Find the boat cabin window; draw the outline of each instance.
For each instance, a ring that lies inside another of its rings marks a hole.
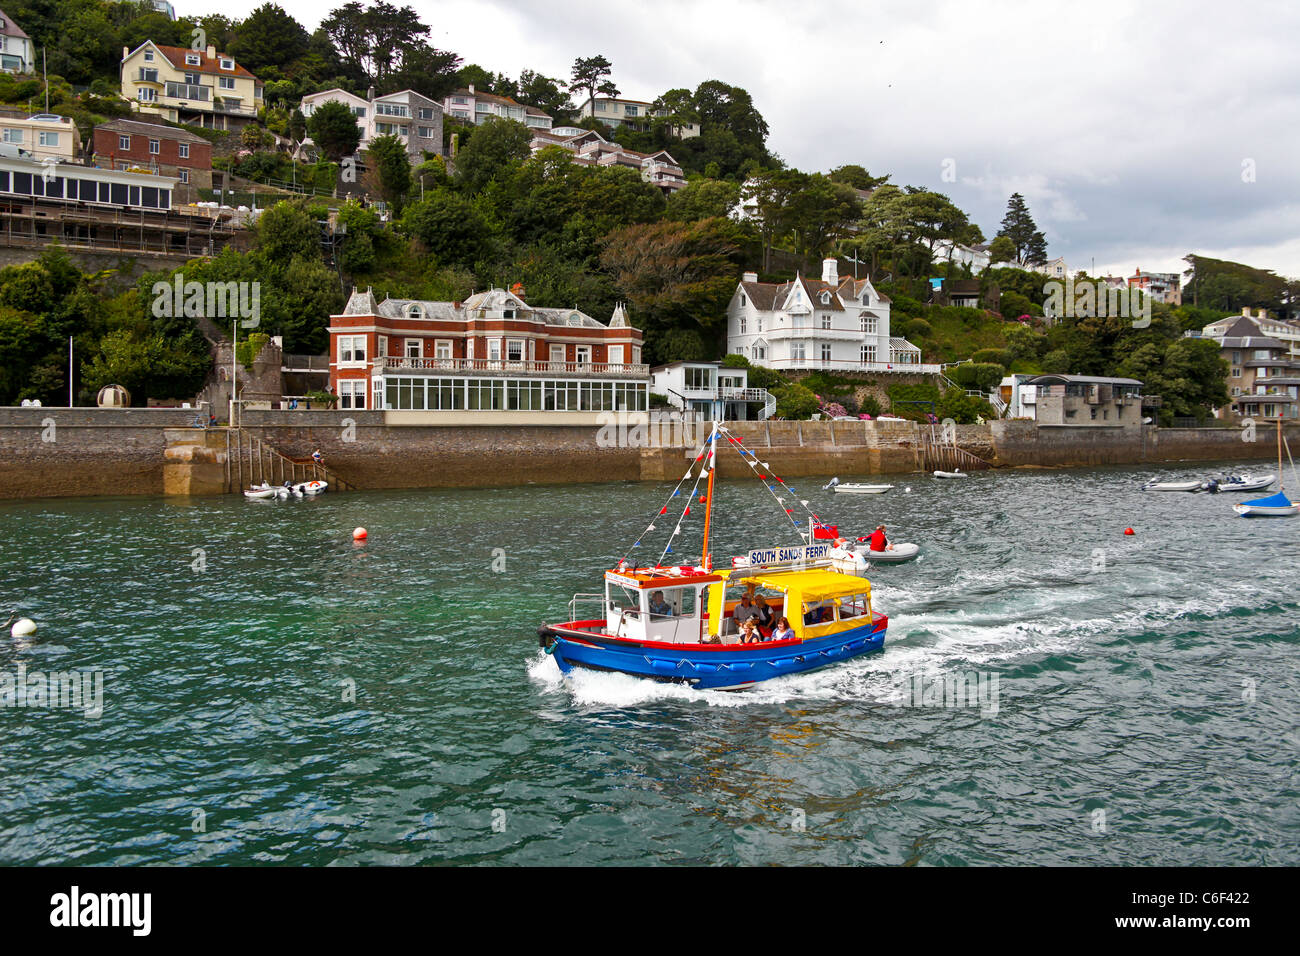
[[[695,617],[697,609],[697,594],[695,586],[689,587],[652,589],[647,595],[647,607],[651,621],[669,616],[676,617]],[[668,608],[668,614],[664,613],[664,608]]]
[[[839,619],[844,620],[849,618],[862,617],[870,618],[871,614],[869,596],[865,594],[858,594],[843,597],[839,599]]]
[[[838,601],[831,599],[818,601],[807,602],[803,603],[803,623],[806,629],[815,629],[822,625],[833,623],[837,620]]]

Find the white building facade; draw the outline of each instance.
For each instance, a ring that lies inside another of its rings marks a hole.
[[[442,153],[443,109],[439,103],[411,90],[405,90],[383,96],[364,98],[341,89],[337,88],[304,96],[299,107],[306,118],[325,103],[332,101],[343,103],[354,115],[362,134],[358,149],[364,151],[376,137],[395,135],[403,141],[413,162],[420,162],[424,153],[438,155]]]
[[[746,273],[728,305],[727,352],[745,356],[753,364],[780,370],[814,370],[858,372],[939,374],[939,364],[921,364],[921,350],[904,338],[890,335],[890,299],[877,291],[868,279],[838,278],[836,259],[826,259],[820,281],[797,277],[794,281],[780,284],[759,283],[755,273]]]
[[[652,393],[665,397],[675,408],[711,420],[766,420],[775,413],[776,399],[765,389],[748,387],[746,368],[726,368],[719,362],[693,361],[678,361],[652,369]]]

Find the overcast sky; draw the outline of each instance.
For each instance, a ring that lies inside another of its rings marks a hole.
[[[625,96],[649,100],[665,90],[717,79],[747,89],[770,126],[769,148],[794,167],[815,172],[854,162],[894,181],[943,191],[993,238],[1011,192],[1020,191],[1049,242],[1049,256],[1065,255],[1068,266],[1117,274],[1183,270],[1182,256],[1194,252],[1300,276],[1300,122],[1300,67],[1295,52],[1300,6],[1282,2],[1087,1],[903,0],[443,0],[411,4],[432,28],[433,43],[491,71],[516,76],[525,68],[566,80],[574,58],[603,54],[614,64],[613,80]],[[232,16],[246,16],[257,0],[179,0],[182,16],[215,9]],[[310,31],[340,2],[279,0]]]

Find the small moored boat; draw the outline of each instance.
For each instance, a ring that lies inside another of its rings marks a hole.
[[[1284,492],[1284,484],[1279,476],[1279,489],[1276,494],[1252,501],[1239,503],[1233,506],[1233,510],[1242,517],[1289,517],[1300,513],[1300,506],[1290,501]],[[1279,416],[1277,420],[1277,439],[1278,475],[1282,475],[1282,451],[1284,440],[1282,433],[1282,420]],[[1295,476],[1294,463],[1292,459],[1293,478]],[[1287,445],[1287,453],[1290,460],[1289,443]]]
[[[1203,482],[1196,480],[1194,481],[1151,481],[1142,485],[1142,490],[1147,491],[1178,492],[1197,492],[1203,490]]]
[[[951,479],[964,478],[968,477],[967,473],[962,472],[959,470],[951,472],[939,470],[932,472],[935,478]]]
[[[853,549],[854,553],[860,555],[869,562],[880,563],[902,563],[916,558],[920,552],[920,546],[914,543],[900,543],[891,545],[884,551],[872,551],[869,546],[858,546]]]

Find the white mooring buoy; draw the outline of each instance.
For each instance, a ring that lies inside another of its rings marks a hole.
[[[28,618],[19,618],[12,626],[10,631],[12,638],[20,638],[29,636],[35,633],[37,629],[35,622]]]

